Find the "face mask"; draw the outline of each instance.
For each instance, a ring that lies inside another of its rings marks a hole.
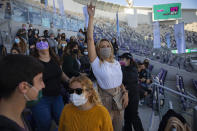
[[[100,50],[100,54],[103,59],[109,58],[111,53],[111,48],[101,48]]]
[[[48,42],[44,42],[43,41],[36,43],[36,48],[40,50],[45,50],[49,48]]]
[[[39,102],[42,97],[42,91],[39,91],[39,93],[37,99],[38,100],[33,100],[27,101],[26,105],[27,107],[31,107],[35,105]]]
[[[87,48],[87,45],[84,45],[84,48]]]
[[[88,52],[84,52],[84,55],[88,55]]]
[[[24,27],[22,28],[26,30],[26,27]]]
[[[15,43],[19,44],[20,43],[20,39],[16,38],[15,39]]]
[[[36,99],[32,98],[31,98],[25,94],[24,95],[24,96],[27,101],[38,100],[38,96]],[[36,88],[32,86],[30,90],[35,92],[38,93],[39,92],[37,88],[36,90]]]
[[[84,94],[79,95],[75,93],[74,93],[70,95],[70,99],[73,104],[78,107],[79,106],[86,104],[87,100],[88,101],[86,97],[85,98]]]
[[[62,44],[62,47],[66,47],[68,45],[66,44]]]
[[[38,34],[38,31],[36,29],[35,34]]]
[[[30,27],[30,29],[33,29],[33,27]]]
[[[145,67],[148,67],[149,66],[149,62],[144,62]]]
[[[115,40],[112,40],[113,43],[115,43]]]
[[[123,61],[119,61],[119,62],[121,66],[125,66],[127,64]]]
[[[36,48],[30,48],[30,53],[34,53],[35,49]]]
[[[81,41],[84,41],[84,39],[82,38],[78,39]]]
[[[75,54],[79,53],[78,52],[78,49],[74,49],[73,52]]]
[[[54,37],[51,37],[51,39],[54,39]]]

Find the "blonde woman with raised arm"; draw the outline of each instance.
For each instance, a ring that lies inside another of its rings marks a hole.
[[[125,88],[122,84],[122,71],[119,62],[114,59],[114,51],[111,42],[106,39],[103,39],[98,42],[95,47],[93,36],[93,23],[95,11],[95,6],[91,6],[93,5],[91,4],[88,6],[89,22],[87,35],[88,39],[88,52],[91,65],[93,72],[97,80],[98,86],[98,91],[101,98],[103,104],[108,110],[111,116],[112,121],[114,129],[114,131],[120,131],[122,130],[123,122],[123,110],[128,104],[128,94]],[[122,101],[121,106],[123,107],[122,109],[118,108],[121,105],[116,103],[119,102],[115,100],[117,97],[122,95],[121,99]]]

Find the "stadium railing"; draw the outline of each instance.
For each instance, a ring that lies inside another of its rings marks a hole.
[[[162,85],[155,79],[152,80],[154,81],[151,85],[155,94],[158,94],[155,96],[153,96],[153,104],[152,108],[153,114],[151,117],[153,117],[156,115],[158,115],[161,121],[163,115],[165,115],[165,114],[168,110],[173,108],[174,111],[182,115],[186,120],[193,130],[197,130],[197,125],[196,127],[195,123],[197,120],[197,98],[195,98],[183,93],[172,89]],[[161,106],[160,99],[159,90],[162,88],[164,91],[165,96],[164,101],[164,105]],[[190,106],[188,106],[184,109],[182,104],[182,100],[179,98],[182,97],[185,99],[187,99],[187,104]],[[154,122],[154,119],[152,118],[150,124],[151,122],[149,129],[150,131],[152,128],[152,126]]]

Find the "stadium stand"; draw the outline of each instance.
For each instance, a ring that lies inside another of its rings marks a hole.
[[[190,62],[190,56],[176,55],[171,52],[172,49],[176,49],[176,45],[173,34],[171,34],[171,47],[169,50],[167,47],[165,37],[166,33],[175,31],[171,25],[161,24],[160,28],[161,32],[161,41],[162,49],[153,49],[153,29],[152,25],[144,24],[139,24],[136,28],[128,26],[126,22],[120,20],[120,37],[118,42],[120,50],[118,56],[121,54],[120,52],[129,52],[136,56],[143,58],[148,58],[155,63],[149,66],[150,71],[154,70],[154,73],[157,74],[155,78],[157,79],[160,85],[164,86],[166,85],[165,81],[167,78],[167,76],[170,72],[170,78],[172,75],[172,69],[175,72],[176,69],[181,70],[182,74],[187,73],[187,75],[191,73],[195,76],[196,71],[193,67]],[[44,8],[44,5],[38,2],[26,3],[28,2],[23,3],[16,1],[13,2],[13,11],[11,12],[7,9],[10,5],[5,5],[6,1],[0,1],[0,27],[5,27],[4,25],[8,24],[7,28],[0,28],[0,45],[2,44],[8,46],[13,42],[16,32],[16,28],[9,27],[10,20],[15,24],[17,24],[13,26],[24,24],[22,23],[29,23],[33,24],[33,27],[39,28],[41,36],[44,29],[48,29],[49,31],[52,22],[54,27],[52,30],[56,33],[56,29],[61,29],[62,32],[74,32],[76,33],[65,34],[69,37],[76,34],[79,30],[84,28],[84,18],[82,14],[77,13],[69,11],[65,11],[66,16],[60,16],[58,8],[56,14],[53,13],[52,7]],[[97,41],[103,38],[110,40],[116,35],[116,22],[113,20],[105,18],[101,19],[97,17],[94,24],[94,39],[97,43]],[[185,23],[185,32],[186,48],[192,48],[196,47],[197,43],[197,26],[197,22],[190,23]],[[184,86],[183,76],[176,75],[176,87],[179,92],[187,96],[186,88]],[[161,102],[159,103],[165,105],[164,100],[166,96],[164,89],[159,88],[159,93]],[[181,104],[184,111],[188,108],[188,103],[186,98],[180,97]],[[159,69],[154,67],[161,64],[171,68],[170,71],[163,68]],[[197,91],[197,83],[194,79],[193,84]],[[135,61],[142,61],[136,58]],[[9,53],[10,48],[7,48]],[[51,22],[46,22],[49,20]]]

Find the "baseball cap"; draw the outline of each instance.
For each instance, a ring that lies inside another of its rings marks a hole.
[[[125,53],[121,55],[120,58],[133,59],[133,58],[132,54],[128,53]]]

